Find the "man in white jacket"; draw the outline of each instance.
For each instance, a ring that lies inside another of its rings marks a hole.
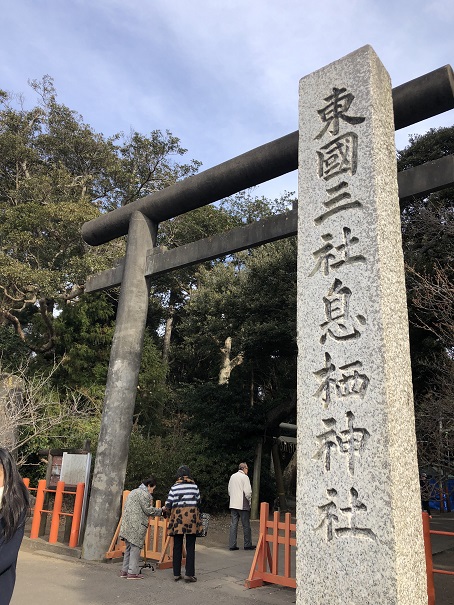
[[[228,488],[228,492],[230,499],[231,521],[229,539],[229,551],[239,550],[237,543],[237,534],[238,524],[240,517],[242,523],[244,538],[244,550],[254,550],[256,546],[252,546],[250,519],[251,500],[252,496],[252,490],[248,474],[248,465],[243,462],[239,464],[239,470],[230,477]]]

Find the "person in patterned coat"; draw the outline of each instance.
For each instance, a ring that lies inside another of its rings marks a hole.
[[[152,495],[156,485],[156,479],[152,476],[147,479],[137,488],[131,491],[126,500],[123,512],[119,534],[120,538],[125,541],[126,547],[120,577],[130,579],[142,579],[143,575],[139,573],[139,564],[140,552],[143,546],[149,521],[149,516],[158,516],[162,515],[162,508],[155,508],[153,505],[153,499]]]
[[[174,581],[181,580],[181,568],[184,536],[186,547],[186,561],[184,578],[186,582],[196,582],[195,571],[195,550],[196,536],[202,533],[202,526],[199,508],[201,499],[199,489],[191,476],[190,469],[185,465],[181,465],[177,472],[177,480],[170,490],[165,505],[166,514],[169,514],[168,534],[173,537],[173,565]]]

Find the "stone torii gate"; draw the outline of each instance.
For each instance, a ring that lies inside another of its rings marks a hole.
[[[106,387],[101,427],[82,553],[84,560],[102,560],[107,550],[118,520],[121,496],[124,483],[148,303],[151,276],[294,235],[298,233],[298,211],[294,209],[285,214],[273,217],[174,249],[165,251],[156,246],[156,236],[159,223],[290,172],[298,168],[298,139],[301,133],[301,129],[285,136],[84,224],[82,231],[83,238],[89,245],[99,245],[128,234],[126,256],[113,268],[87,279],[86,293],[121,285],[120,295]],[[452,68],[448,65],[391,90],[395,130],[454,108],[454,79]],[[450,156],[398,174],[397,179],[400,204],[405,205],[413,196],[439,190],[454,184],[454,156]],[[300,198],[299,207],[306,201]]]

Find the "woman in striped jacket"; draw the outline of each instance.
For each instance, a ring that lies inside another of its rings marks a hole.
[[[195,571],[195,548],[196,536],[201,534],[202,528],[199,509],[200,501],[200,493],[197,485],[191,477],[190,469],[185,465],[181,465],[177,472],[177,480],[170,490],[164,507],[169,515],[168,534],[174,538],[173,551],[173,563],[174,581],[181,580],[181,569],[184,535],[186,542],[186,562],[184,578],[186,582],[196,582]]]

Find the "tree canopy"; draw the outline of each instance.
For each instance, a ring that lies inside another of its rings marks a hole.
[[[135,132],[105,136],[86,124],[81,115],[58,102],[52,79],[48,76],[30,83],[37,105],[27,110],[24,98],[0,92],[0,346],[3,352],[2,371],[19,374],[26,363],[28,379],[46,374],[47,393],[34,390],[37,409],[44,409],[53,431],[36,434],[23,421],[20,427],[28,454],[43,447],[68,446],[61,436],[69,434],[75,448],[89,436],[95,447],[118,302],[118,289],[96,294],[83,294],[86,276],[109,267],[124,253],[124,238],[95,249],[84,244],[80,234],[82,223],[169,185],[196,172],[201,163],[182,159],[186,152],[172,133],[155,130],[146,135]],[[132,487],[152,470],[161,485],[171,485],[174,471],[183,461],[189,464],[203,489],[205,505],[212,509],[226,507],[225,482],[240,460],[251,462],[258,442],[264,445],[262,499],[274,500],[269,456],[280,422],[296,421],[296,241],[294,237],[153,278],[131,442],[126,487]],[[406,270],[412,362],[420,464],[448,468],[439,447],[441,425],[444,452],[453,451],[454,419],[452,410],[453,382],[453,189],[413,198],[402,212],[402,230]],[[159,226],[158,244],[169,249],[288,210],[296,201],[290,193],[275,201],[254,195],[253,189],[166,221]],[[397,153],[400,171],[454,152],[454,127],[429,131],[426,135],[411,137],[408,147]],[[76,418],[60,418],[56,408],[68,409],[75,399],[83,413]]]
[[[454,471],[452,464],[452,453],[454,449],[454,412],[452,404],[454,390],[454,187],[423,196],[415,196],[402,212],[402,228],[406,274],[416,419],[420,465],[437,470],[441,477]],[[398,169],[404,170],[454,153],[454,127],[429,130],[425,135],[411,136],[407,147],[398,153]]]
[[[120,133],[106,137],[85,123],[79,114],[58,102],[52,79],[47,75],[40,81],[31,81],[30,85],[37,97],[37,105],[27,110],[23,97],[0,92],[0,210],[2,217],[0,228],[0,320],[3,325],[10,324],[29,349],[36,352],[53,351],[57,340],[54,323],[54,311],[82,293],[87,276],[111,265],[112,261],[123,254],[123,240],[99,248],[89,248],[81,238],[81,225],[103,212],[117,208],[142,195],[155,191],[195,172],[199,162],[178,163],[175,158],[187,152],[170,132],[153,131],[148,137],[133,131],[126,136]]]

